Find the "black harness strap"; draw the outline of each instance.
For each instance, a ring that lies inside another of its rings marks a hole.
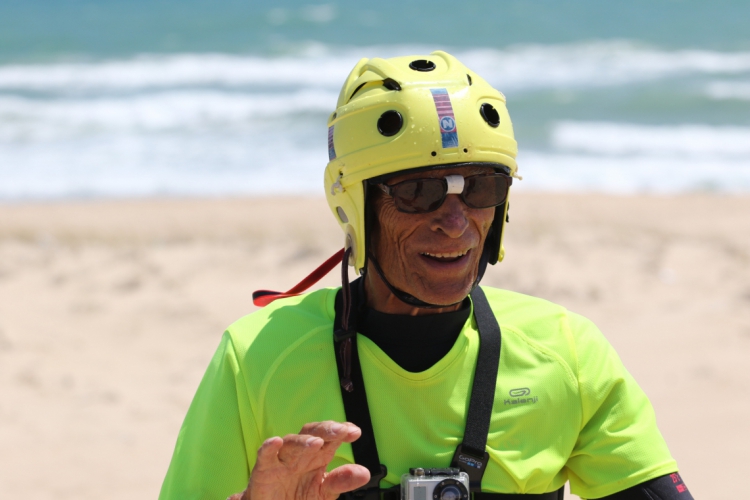
[[[334,343],[339,377],[341,381],[345,376],[345,369],[342,358],[339,354],[339,347],[349,338],[351,351],[350,360],[350,380],[354,389],[350,392],[342,388],[341,392],[347,421],[354,423],[361,429],[362,433],[359,439],[351,443],[355,463],[362,465],[370,471],[371,479],[365,486],[344,495],[366,500],[380,500],[380,482],[387,474],[387,468],[380,461],[375,440],[357,347],[356,324],[352,320],[360,303],[361,288],[355,280],[350,286],[351,293],[350,314],[350,332],[345,331],[342,326],[343,320],[343,299],[341,291],[337,294],[335,310],[334,331]]]
[[[484,293],[479,286],[472,291],[471,296],[480,337],[480,343],[469,404],[463,441],[456,449],[451,465],[460,468],[469,475],[471,492],[481,492],[481,482],[489,457],[486,446],[494,400],[501,346],[501,331]]]
[[[471,491],[474,495],[474,500],[513,500],[518,499],[563,500],[563,489],[543,494],[510,494],[481,492],[481,482],[489,457],[486,447],[494,399],[501,347],[501,334],[499,326],[484,293],[479,286],[470,293],[480,337],[480,343],[469,405],[463,442],[456,449],[451,466],[460,468],[469,475]],[[362,294],[361,287],[353,282],[350,287],[352,298],[347,332],[342,328],[343,312],[341,292],[336,297],[334,328],[334,341],[339,377],[343,377],[345,371],[342,359],[338,354],[343,342],[350,342],[351,350],[351,382],[354,390],[349,391],[342,388],[341,393],[347,420],[359,426],[362,432],[361,438],[351,444],[355,462],[366,467],[370,471],[371,479],[368,484],[354,491],[341,495],[340,499],[355,500],[381,500],[380,482],[387,474],[386,466],[381,464],[377,449],[356,342],[356,316]],[[384,500],[395,497],[397,486],[383,491]]]

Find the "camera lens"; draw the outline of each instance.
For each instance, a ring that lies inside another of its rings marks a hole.
[[[461,482],[452,478],[446,478],[436,485],[433,491],[432,500],[469,500],[469,492],[466,486]]]
[[[459,489],[455,486],[447,486],[441,491],[440,500],[461,500],[461,493]]]

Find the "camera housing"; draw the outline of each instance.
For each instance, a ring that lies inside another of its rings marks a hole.
[[[468,475],[457,468],[410,468],[408,474],[403,474],[401,480],[401,500],[469,500],[469,490],[470,484]]]

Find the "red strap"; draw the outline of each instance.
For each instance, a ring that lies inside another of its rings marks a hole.
[[[295,296],[304,292],[330,272],[335,267],[341,262],[344,255],[344,249],[341,249],[328,259],[316,269],[296,285],[286,292],[280,292],[265,290],[256,290],[252,295],[254,306],[263,307],[277,299]]]

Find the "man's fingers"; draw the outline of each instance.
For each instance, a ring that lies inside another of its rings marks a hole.
[[[300,434],[314,436],[319,438],[324,441],[320,454],[313,459],[310,464],[313,467],[326,467],[333,457],[336,451],[343,442],[352,442],[358,439],[361,435],[361,430],[354,424],[347,422],[342,423],[333,421],[323,421],[325,422],[308,423],[301,429]]]
[[[264,479],[270,473],[275,475],[280,474],[297,474],[310,472],[317,469],[326,467],[342,442],[353,442],[361,436],[361,430],[352,423],[340,423],[332,421],[323,422],[306,424],[298,434],[290,434],[283,438],[275,437],[266,440],[258,451],[258,457],[253,472],[261,472]],[[351,476],[355,482],[359,476],[355,475]],[[264,482],[259,476],[257,480]]]
[[[304,435],[288,435],[283,438],[283,444],[278,452],[278,460],[283,463],[288,464],[293,464],[306,455],[311,456],[317,453],[324,446],[324,440],[316,436]]]
[[[304,426],[299,434],[305,434],[322,438],[326,443],[333,442],[352,442],[359,438],[361,434],[361,430],[354,424],[347,422],[342,423],[333,421],[325,421],[323,422],[309,423]]]
[[[263,443],[258,451],[258,458],[254,470],[265,471],[281,465],[294,466],[299,463],[301,458],[308,456],[307,462],[312,461],[314,457],[324,445],[324,441],[320,438],[314,436],[304,435],[288,435],[283,438],[277,437],[269,438]]]
[[[257,455],[257,461],[255,467],[261,470],[276,465],[278,462],[278,454],[283,445],[283,440],[279,437],[273,437],[264,441],[264,442],[259,449]]]
[[[327,500],[334,500],[342,493],[348,492],[365,485],[370,481],[370,474],[368,469],[360,465],[352,464],[347,464],[339,467],[331,471],[326,477],[322,486],[323,497]]]
[[[347,427],[347,432],[343,440],[345,442],[350,443],[356,441],[361,435],[361,429],[355,425],[350,423],[346,423]]]

